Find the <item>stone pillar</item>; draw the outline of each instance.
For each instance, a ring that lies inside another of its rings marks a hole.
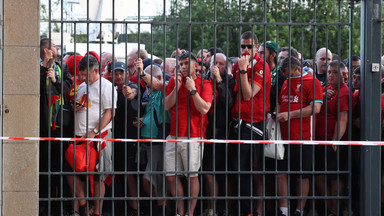
[[[39,1],[21,0],[16,1],[12,0],[2,0],[4,15],[3,14],[4,23],[3,54],[3,111],[2,115],[3,119],[3,136],[32,137],[39,137],[39,84],[39,18],[40,8]],[[38,180],[39,146],[37,141],[4,141],[2,146],[3,148],[3,170],[2,168],[3,182],[2,194],[3,202],[2,215],[38,215]]]

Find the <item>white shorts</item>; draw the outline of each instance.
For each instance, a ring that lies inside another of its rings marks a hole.
[[[179,171],[185,171],[188,173],[184,173],[185,176],[189,176],[194,177],[198,176],[197,172],[200,168],[201,163],[203,155],[204,145],[203,143],[195,142],[188,143],[186,142],[167,142],[165,146],[164,159],[165,157],[165,171],[168,172],[175,172],[175,173],[167,173],[166,176],[171,176],[175,175]],[[166,140],[174,140],[177,138],[169,134]],[[178,140],[189,139],[186,137],[177,137]],[[199,140],[202,138],[189,138],[192,140]],[[178,173],[178,175],[182,175],[182,173]]]

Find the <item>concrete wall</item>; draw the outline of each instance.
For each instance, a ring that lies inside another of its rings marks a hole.
[[[4,12],[4,40],[3,61],[3,136],[34,137],[39,136],[39,43],[39,1],[33,0],[3,0]],[[39,154],[38,142],[34,141],[4,141],[3,148],[3,210],[2,215],[38,215],[38,162]],[[4,112],[4,107],[8,107],[9,113]]]

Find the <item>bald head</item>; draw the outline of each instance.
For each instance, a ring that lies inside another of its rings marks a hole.
[[[319,74],[323,74],[327,72],[327,68],[328,64],[332,61],[332,53],[329,49],[327,50],[326,48],[322,48],[317,51],[315,61],[317,68],[317,73]]]
[[[227,59],[226,55],[225,55],[222,53],[216,53],[215,58],[213,55],[210,62],[210,65],[211,67],[216,66],[218,67],[221,75],[223,76],[225,73],[225,72],[227,65],[226,66]],[[215,61],[216,59],[216,63]]]
[[[168,74],[168,75],[173,76],[174,76],[175,69],[176,65],[176,59],[174,58],[166,58],[165,61],[162,62],[161,66],[161,70]],[[165,62],[165,66],[164,68],[164,64]]]

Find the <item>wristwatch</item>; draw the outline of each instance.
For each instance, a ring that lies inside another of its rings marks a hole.
[[[239,70],[240,74],[246,74],[248,72],[245,70],[240,70],[240,72]]]
[[[197,90],[192,90],[191,92],[190,90],[190,95],[195,95],[197,92]]]
[[[94,127],[93,132],[96,134],[100,133],[99,132],[96,127],[95,129]]]

